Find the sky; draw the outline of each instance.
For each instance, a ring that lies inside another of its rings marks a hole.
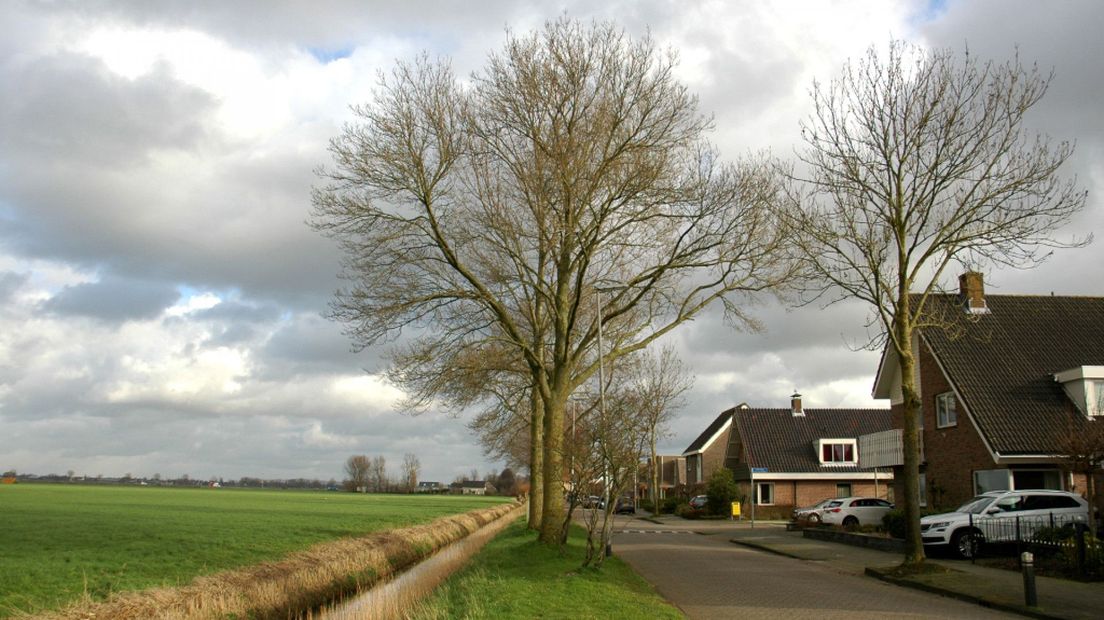
[[[680,53],[679,76],[716,120],[711,139],[728,158],[761,151],[791,158],[800,139],[799,121],[809,115],[812,83],[832,80],[845,61],[893,38],[999,60],[1015,55],[1054,74],[1049,93],[1027,118],[1031,129],[1077,145],[1063,172],[1089,191],[1088,205],[1059,237],[1100,230],[1104,221],[1104,62],[1104,3],[1089,1],[718,2],[672,1],[544,2],[333,2],[16,0],[0,3],[0,456],[0,470],[109,476],[339,478],[349,454],[383,455],[396,475],[405,452],[419,456],[424,480],[450,481],[463,473],[501,469],[505,463],[487,460],[460,417],[433,411],[412,418],[394,410],[401,392],[380,378],[383,347],[354,353],[340,326],[323,317],[338,283],[339,255],[333,243],[307,227],[316,168],[329,163],[327,144],[352,117],[348,106],[371,101],[378,74],[421,53],[450,58],[459,76],[477,71],[510,31],[524,33],[564,14],[582,20],[611,20],[636,37],[646,33]],[[659,451],[679,454],[720,411],[740,403],[783,408],[796,388],[808,407],[888,406],[869,397],[879,353],[856,349],[867,340],[865,308],[855,303],[787,309],[766,300],[754,309],[764,333],[736,333],[712,312],[683,327],[668,339],[691,369],[696,381]],[[1030,271],[985,268],[988,292],[1104,296],[1104,242],[1057,252],[1042,266]]]

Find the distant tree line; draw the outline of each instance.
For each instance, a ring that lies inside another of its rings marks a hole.
[[[175,478],[167,478],[158,473],[148,477],[134,476],[129,473],[119,476],[90,475],[78,474],[71,470],[64,474],[53,473],[42,475],[30,473],[18,473],[11,469],[3,477],[11,476],[22,482],[153,486],[251,488],[335,490],[339,489],[337,480],[332,478],[327,481],[315,478],[267,479],[256,477],[242,477],[236,480],[221,477],[193,478],[187,473]]]

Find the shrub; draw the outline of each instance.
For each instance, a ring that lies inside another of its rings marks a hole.
[[[680,504],[680,499],[676,497],[669,497],[664,499],[663,499],[660,505],[660,511],[664,514],[674,514]]]
[[[722,515],[728,514],[731,502],[738,496],[738,488],[734,480],[732,472],[725,466],[713,473],[708,482],[706,494],[708,498],[707,505],[708,510],[711,514]]]
[[[906,536],[907,523],[904,509],[894,509],[883,516],[882,520],[883,528],[891,537],[903,540]]]
[[[689,504],[681,503],[683,504],[678,504],[675,513],[676,515],[686,519],[699,519],[705,516],[705,511],[693,508]]]

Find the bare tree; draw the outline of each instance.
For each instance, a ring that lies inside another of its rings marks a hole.
[[[416,489],[421,468],[420,460],[417,456],[411,453],[406,453],[404,457],[402,465],[402,478],[404,487],[407,492],[412,492]]]
[[[605,363],[642,348],[712,304],[721,302],[737,326],[755,327],[742,310],[743,297],[774,288],[789,276],[773,208],[779,188],[773,170],[760,159],[727,166],[703,139],[712,122],[698,112],[696,99],[674,77],[674,56],[661,53],[650,39],[633,40],[609,24],[585,25],[562,18],[527,36],[510,35],[503,51],[490,56],[487,66],[462,86],[445,63],[402,64],[381,84],[374,102],[354,109],[360,120],[330,143],[336,166],[320,172],[329,183],[314,192],[314,227],[338,240],[345,254],[344,275],[351,285],[333,301],[333,317],[344,322],[357,347],[380,343],[413,326],[431,327],[437,349],[467,350],[492,340],[511,347],[530,378],[533,451],[540,450],[542,463],[531,462],[533,480],[542,479],[540,539],[555,544],[563,514],[563,420],[569,396]],[[597,352],[599,328],[620,333],[619,344]],[[596,288],[617,282],[622,287],[602,300],[603,313],[595,313]]]
[[[369,481],[374,492],[387,492],[389,482],[386,469],[386,460],[384,456],[380,455],[372,458],[370,463],[369,472]]]
[[[1097,537],[1097,521],[1095,511],[1097,504],[1096,478],[1102,475],[1104,467],[1104,424],[1100,420],[1090,419],[1086,423],[1069,425],[1057,451],[1064,456],[1072,471],[1085,475],[1086,479],[1085,496],[1089,503],[1090,509],[1089,523],[1093,536]]]
[[[841,76],[829,84],[814,83],[812,94],[815,111],[801,129],[807,148],[799,155],[808,197],[794,195],[800,204],[791,211],[808,266],[830,300],[859,299],[871,307],[870,325],[878,335],[867,344],[871,349],[885,345],[899,363],[904,416],[904,502],[908,522],[906,564],[921,563],[924,557],[919,525],[917,412],[920,404],[915,378],[914,336],[918,328],[947,328],[959,319],[928,311],[931,295],[941,293],[948,267],[986,264],[1031,267],[1046,259],[1050,248],[1077,246],[1083,241],[1060,242],[1053,236],[1085,203],[1085,193],[1056,175],[1073,150],[1067,142],[1052,146],[1046,138],[1029,134],[1023,127],[1024,115],[1044,96],[1051,78],[1014,60],[1001,64],[982,62],[968,55],[958,59],[950,50],[929,51],[892,41],[885,56],[872,47],[860,62],[846,65]]]
[[[693,384],[693,378],[672,348],[664,347],[657,356],[646,350],[629,370],[629,389],[634,393],[634,399],[638,404],[641,421],[647,438],[648,454],[650,458],[650,494],[654,516],[659,514],[659,498],[660,470],[657,458],[657,441],[669,434],[669,425],[675,414],[683,406],[683,396]]]
[[[346,483],[347,490],[358,491],[361,489],[365,489],[369,486],[369,482],[371,461],[366,455],[355,455],[349,457],[345,463]]]

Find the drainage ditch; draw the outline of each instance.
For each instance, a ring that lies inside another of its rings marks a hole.
[[[489,541],[524,512],[526,506],[522,505],[470,535],[443,548],[428,558],[388,580],[366,591],[309,614],[307,620],[348,620],[400,618],[411,611],[420,600],[428,595],[446,579],[464,565]]]

